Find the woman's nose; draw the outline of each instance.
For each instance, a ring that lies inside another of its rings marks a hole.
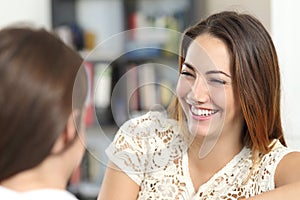
[[[206,102],[210,100],[210,94],[206,80],[202,77],[197,77],[194,82],[189,93],[188,94],[188,98],[196,102]]]

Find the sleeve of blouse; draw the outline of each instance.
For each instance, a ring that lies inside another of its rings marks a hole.
[[[145,175],[154,171],[161,170],[167,165],[179,156],[185,147],[185,142],[183,142],[183,138],[178,134],[177,122],[168,119],[164,114],[157,112],[148,112],[148,113],[140,117],[128,121],[122,126],[120,128],[110,146],[106,149],[106,153],[109,159],[139,185],[140,185]]]
[[[144,137],[141,136],[142,132],[138,130],[139,128],[138,123],[134,120],[130,120],[120,127],[113,141],[106,150],[106,153],[109,159],[124,172],[134,181],[135,181],[139,186],[143,178],[145,170],[147,151],[147,144]]]
[[[275,144],[272,151],[263,158],[263,164],[261,170],[262,172],[260,173],[265,174],[265,175],[271,177],[268,179],[267,177],[266,180],[269,180],[269,187],[270,189],[274,189],[275,187],[275,172],[277,167],[279,163],[282,159],[283,157],[292,152],[295,152],[295,150],[288,148],[284,147],[279,141],[280,140],[276,140]],[[263,182],[263,180],[260,181]]]

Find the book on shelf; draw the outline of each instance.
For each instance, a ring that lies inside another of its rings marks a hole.
[[[94,103],[96,116],[98,123],[102,125],[106,124],[110,124],[113,122],[112,119],[111,107],[112,91],[112,74],[113,72],[112,67],[109,62],[98,62],[94,64]]]
[[[85,69],[87,73],[88,79],[88,85],[89,85],[88,89],[87,100],[86,99],[87,106],[86,110],[85,123],[87,127],[91,126],[94,122],[94,104],[92,96],[93,96],[93,91],[94,83],[93,85],[94,79],[94,67],[92,63],[87,61],[85,61],[84,64]]]
[[[108,63],[104,63],[100,62],[101,63],[96,63],[94,67],[94,103],[97,108],[107,108],[110,106],[111,94],[112,74],[112,70]]]
[[[128,110],[133,117],[144,113],[150,110],[166,108],[170,102],[173,95],[173,86],[172,81],[167,77],[165,77],[167,73],[165,73],[162,66],[155,63],[147,63],[139,65],[130,63],[132,64],[128,64],[126,74],[126,87],[125,89],[127,97],[127,104],[123,104],[129,106],[122,110]]]
[[[138,67],[134,64],[129,64],[126,74],[127,93],[127,100],[129,108],[129,110],[139,110],[140,105],[139,104],[139,82]]]
[[[157,102],[156,85],[155,72],[155,68],[154,64],[150,63],[146,63],[146,64],[141,65],[138,67],[139,71],[139,82],[140,106],[141,110],[150,110]]]

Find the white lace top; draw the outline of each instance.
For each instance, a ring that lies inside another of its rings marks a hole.
[[[195,192],[189,173],[187,150],[188,146],[179,132],[179,128],[177,122],[171,119],[167,119],[164,115],[158,112],[150,112],[145,115],[128,121],[118,131],[112,144],[107,148],[106,152],[110,160],[115,164],[140,186],[139,196],[138,199],[179,199],[183,200],[192,199],[196,200],[203,199],[228,199],[237,199],[240,197],[248,197],[259,194],[266,191],[274,189],[274,176],[277,164],[285,155],[292,151],[281,145],[278,140],[271,152],[265,155],[254,169],[249,177],[250,170],[253,166],[251,158],[251,150],[245,147],[224,167],[219,171]]]

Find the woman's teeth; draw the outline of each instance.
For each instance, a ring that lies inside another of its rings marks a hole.
[[[208,116],[213,114],[217,112],[218,111],[204,109],[200,109],[193,106],[191,106],[191,112],[196,115],[201,116]]]

